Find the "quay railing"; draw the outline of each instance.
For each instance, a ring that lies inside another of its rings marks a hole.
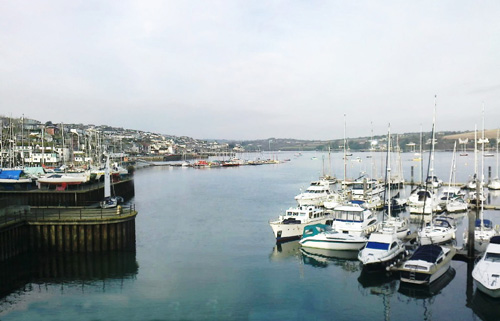
[[[107,220],[118,219],[136,214],[135,204],[131,204],[126,206],[119,206],[112,208],[98,208],[76,207],[31,207],[28,209],[21,210],[10,213],[5,213],[0,215],[0,228],[7,225],[22,222],[43,222],[54,221],[79,222],[101,220]]]

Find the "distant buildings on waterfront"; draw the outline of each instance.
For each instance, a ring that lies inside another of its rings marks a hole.
[[[203,141],[184,136],[179,137],[137,130],[118,128],[103,125],[99,126],[93,125],[54,123],[50,122],[43,123],[37,120],[25,118],[13,118],[0,116],[0,167],[33,166],[54,166],[66,163],[80,165],[94,162],[101,157],[104,151],[114,158],[126,158],[132,156],[160,156],[206,153],[212,154],[245,151],[240,145]]]

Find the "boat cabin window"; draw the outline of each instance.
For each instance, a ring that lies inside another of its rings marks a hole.
[[[384,250],[388,250],[389,248],[389,244],[387,243],[375,242],[371,242],[371,241],[367,243],[366,248],[369,249]]]
[[[428,269],[427,267],[413,264],[405,264],[404,267],[405,268],[413,270],[418,270],[427,271]]]
[[[350,221],[362,222],[363,221],[363,217],[362,212],[354,211],[335,211],[334,213],[335,219],[339,220]]]
[[[485,256],[485,261],[498,262],[500,262],[500,253],[497,253],[487,252]]]
[[[393,242],[391,245],[390,249],[392,249],[396,248],[398,243],[397,242]]]

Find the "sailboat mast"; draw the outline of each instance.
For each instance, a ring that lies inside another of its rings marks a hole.
[[[345,189],[346,179],[347,159],[346,161],[346,114],[344,114],[344,140],[343,144],[344,154],[344,184],[343,188]]]
[[[391,161],[390,157],[391,143],[390,126],[390,122],[389,125],[388,133],[387,160],[387,178],[386,182],[388,186],[388,216],[391,217],[391,209],[392,205],[391,194],[391,174],[390,176],[391,168]]]
[[[499,176],[499,147],[498,149],[499,143],[499,135],[500,131],[498,128],[497,131],[496,148],[496,177],[498,180]]]

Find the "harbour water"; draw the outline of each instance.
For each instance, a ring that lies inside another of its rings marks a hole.
[[[292,320],[500,320],[500,301],[491,299],[476,290],[470,278],[472,265],[459,261],[452,261],[452,270],[432,287],[408,287],[400,283],[397,276],[384,273],[365,274],[355,257],[339,252],[303,251],[297,241],[276,245],[268,221],[295,204],[293,197],[321,175],[324,167],[329,171],[327,153],[303,152],[301,157],[286,153],[241,156],[242,158],[273,157],[291,160],[282,164],[201,169],[161,166],[142,169],[135,172],[135,204],[139,214],[136,219],[136,252],[61,257],[21,258],[1,264],[0,320]],[[348,177],[357,177],[360,171],[382,173],[386,156],[379,154],[367,159],[368,153],[355,153],[347,166]],[[451,153],[436,153],[435,174],[447,183],[450,172]],[[474,170],[474,155],[458,158],[457,181],[465,183]],[[409,181],[412,165],[418,181],[419,165],[413,154],[407,153],[402,155],[405,178]],[[343,176],[342,154],[334,153],[332,171],[338,178]],[[500,211],[487,210],[484,215],[500,225]],[[465,220],[459,218],[456,245],[460,247]],[[489,193],[489,203],[500,205],[500,193]],[[485,169],[491,166],[495,176],[495,159],[487,157]]]

